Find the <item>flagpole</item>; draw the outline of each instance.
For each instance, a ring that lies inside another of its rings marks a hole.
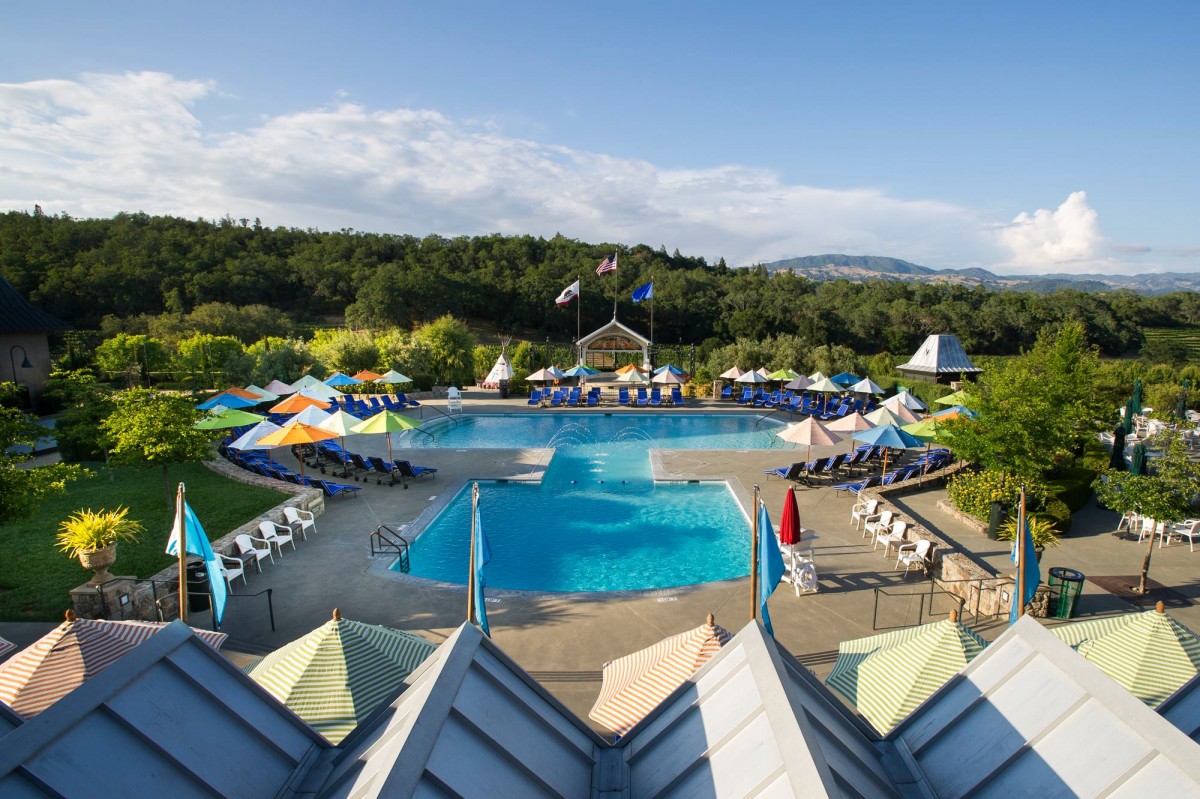
[[[613,261],[614,259],[614,267],[613,271],[614,275],[614,298],[613,319],[615,320],[617,316],[618,290],[618,271],[617,267],[618,261],[617,253],[614,252]]]
[[[751,615],[751,621],[757,619],[758,605],[758,547],[758,538],[759,534],[758,523],[759,485],[755,484],[753,488],[752,518],[751,567],[750,573]]]
[[[653,289],[651,289],[650,304],[650,337],[652,344],[654,341],[654,302]],[[650,284],[653,285],[653,279]]]
[[[474,603],[475,593],[475,541],[476,531],[475,527],[476,511],[478,500],[478,484],[474,483],[472,491],[472,508],[470,542],[469,573],[467,591],[468,600],[467,605],[467,623],[473,623],[475,618],[475,607]]]
[[[187,622],[188,593],[186,569],[187,552],[186,537],[186,521],[184,513],[185,493],[185,485],[181,481],[177,488],[176,508],[177,550],[179,597],[179,620]]]
[[[576,296],[577,312],[577,325],[576,346],[578,350],[578,343],[580,339],[580,311],[582,302],[581,295],[581,288],[580,293]],[[578,276],[576,281],[581,283],[581,279]]]
[[[1025,489],[1022,485],[1019,505],[1017,531],[1018,547],[1017,570],[1017,592],[1012,601],[1019,603],[1016,615],[1018,619],[1025,613],[1024,595],[1025,591],[1025,559],[1026,555],[1025,548],[1026,500]]]

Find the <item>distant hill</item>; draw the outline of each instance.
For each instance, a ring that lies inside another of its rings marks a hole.
[[[901,280],[923,282],[948,282],[971,286],[981,285],[989,288],[1048,293],[1063,289],[1096,292],[1126,289],[1149,295],[1178,291],[1200,291],[1200,273],[1150,273],[1138,275],[1065,274],[1001,276],[981,268],[947,269],[937,270],[895,258],[878,256],[854,256],[842,254],[825,254],[792,258],[761,264],[770,272],[789,271],[816,281],[841,279],[857,282],[872,280]]]

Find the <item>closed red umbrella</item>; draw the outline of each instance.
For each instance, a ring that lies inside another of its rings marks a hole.
[[[778,535],[780,544],[789,547],[799,543],[801,538],[801,528],[797,501],[793,487],[789,487],[785,500],[781,522]]]

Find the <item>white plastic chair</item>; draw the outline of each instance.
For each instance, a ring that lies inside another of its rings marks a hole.
[[[307,531],[310,530],[315,533],[315,515],[311,512],[298,509],[294,507],[289,506],[284,508],[284,515],[287,522],[292,525],[299,524],[299,530],[302,537],[307,540]]]
[[[255,558],[256,567],[261,574],[261,560],[264,558],[269,558],[273,565],[273,555],[268,541],[253,537],[245,533],[235,536],[235,543],[238,548],[240,553],[245,554],[253,553]],[[261,547],[256,546],[255,542],[265,545]]]
[[[856,503],[851,512],[851,521],[857,530],[862,522],[873,520],[870,518],[876,516],[879,503],[878,499],[859,499]]]
[[[928,564],[927,560],[933,543],[925,539],[921,539],[914,542],[897,545],[897,559],[896,566],[898,570],[902,562],[905,567],[905,579],[913,565],[919,566],[923,571],[928,572]]]
[[[874,549],[881,543],[885,547],[883,555],[889,557],[892,546],[899,546],[905,539],[907,531],[908,523],[902,520],[897,520],[892,523],[890,530],[882,532],[876,535]]]
[[[880,512],[875,519],[866,521],[864,525],[864,533],[863,537],[874,536],[886,531],[893,522],[894,512],[890,510]]]
[[[1168,544],[1171,537],[1178,536],[1181,540],[1186,537],[1188,539],[1190,551],[1194,553],[1194,547],[1195,539],[1200,536],[1200,520],[1194,519],[1190,519],[1165,527],[1159,545],[1161,549],[1165,539]]]
[[[1162,525],[1155,520],[1149,517],[1142,517],[1138,541],[1139,543],[1144,540],[1147,536],[1153,537],[1156,531],[1161,532]]]
[[[248,585],[245,574],[245,565],[241,559],[223,556],[219,556],[218,567],[228,586],[232,590],[232,580],[238,577],[242,577],[244,585]]]
[[[295,551],[294,535],[291,528],[276,524],[270,521],[262,521],[259,525],[259,529],[262,534],[262,538],[271,544],[274,544],[282,557],[282,545],[286,543],[291,543]]]

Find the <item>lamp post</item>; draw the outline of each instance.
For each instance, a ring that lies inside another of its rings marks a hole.
[[[10,349],[10,365],[14,384],[20,387],[25,385],[19,381],[16,370],[15,352],[19,349],[22,353],[23,357],[20,367],[24,369],[29,369],[33,366],[28,357],[27,352],[23,346],[19,345],[13,345]],[[32,396],[32,390],[29,393],[30,406],[33,407]]]

